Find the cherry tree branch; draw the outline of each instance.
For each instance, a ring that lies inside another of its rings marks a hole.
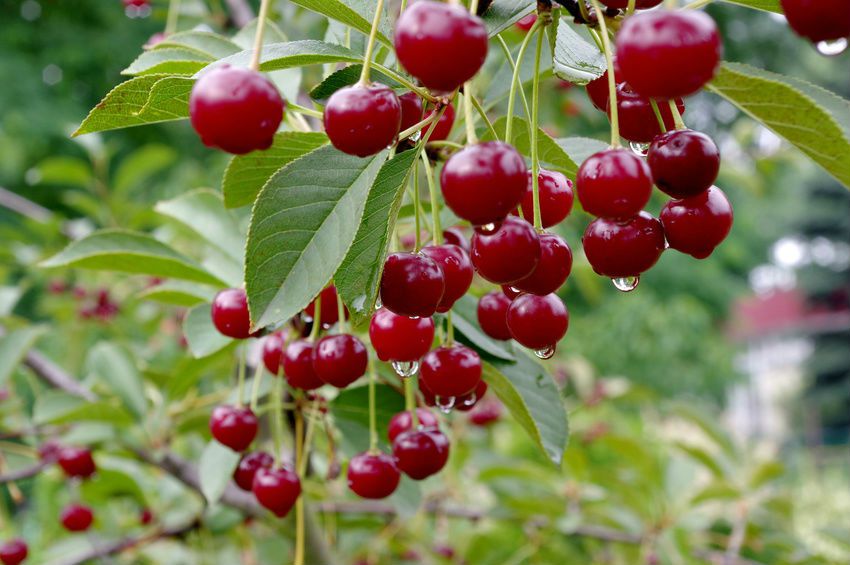
[[[15,482],[35,476],[43,470],[47,466],[43,463],[39,463],[39,464],[13,471],[0,475],[0,484],[5,484],[11,482]]]

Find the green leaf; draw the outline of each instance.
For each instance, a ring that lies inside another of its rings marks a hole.
[[[241,458],[240,454],[235,452],[214,440],[210,440],[200,457],[199,470],[199,480],[202,493],[208,504],[212,505],[218,502],[229,482]]]
[[[334,421],[340,428],[354,453],[367,450],[369,446],[369,409],[368,386],[360,386],[342,390],[339,394],[331,403],[331,412],[334,417]],[[378,435],[382,442],[386,441],[389,422],[393,415],[404,410],[404,398],[399,392],[387,385],[376,385],[376,419]]]
[[[146,186],[150,179],[176,162],[179,154],[170,146],[159,144],[148,144],[134,151],[122,160],[115,173],[113,183],[113,192],[126,195],[135,187]]]
[[[698,409],[691,405],[680,402],[675,402],[671,404],[671,413],[680,418],[684,419],[700,428],[706,436],[722,449],[729,458],[734,461],[738,459],[737,449],[734,444],[717,422]]]
[[[204,270],[193,261],[180,254],[168,246],[145,234],[120,230],[102,230],[69,244],[62,252],[42,262],[41,267],[73,267],[148,275],[194,281],[217,285],[224,285],[221,281]]]
[[[467,294],[457,301],[452,308],[453,314],[452,319],[456,330],[462,334],[470,344],[480,351],[496,358],[508,361],[515,361],[516,358],[508,343],[497,341],[484,334],[478,323],[477,316],[477,299]]]
[[[97,376],[99,380],[111,388],[133,414],[140,418],[146,413],[147,407],[146,397],[142,377],[129,353],[112,342],[104,342],[97,343],[89,352],[87,363],[88,369]]]
[[[256,18],[238,31],[232,38],[232,42],[244,50],[253,49],[259,19]],[[287,36],[283,32],[272,20],[267,18],[264,28],[263,43],[265,45],[272,43],[284,42],[288,40]]]
[[[705,449],[679,441],[673,442],[677,448],[708,469],[717,478],[722,480],[726,475],[723,464],[720,459]]]
[[[850,188],[850,103],[826,90],[802,80],[772,73],[741,64],[728,62],[723,64],[708,88],[721,96],[795,146],[820,165],[846,187]]]
[[[287,320],[305,307],[327,284],[344,258],[352,243],[360,222],[368,193],[387,155],[387,150],[365,159],[347,155],[330,146],[324,146],[287,165],[272,177],[262,190],[255,204],[249,230],[245,266],[247,294],[254,327],[261,327]]]
[[[149,74],[192,75],[214,61],[216,58],[193,49],[179,48],[164,48],[144,52],[135,59],[131,65],[122,71],[122,75],[136,76]]]
[[[208,189],[198,189],[183,194],[171,200],[158,202],[155,207],[156,211],[177,221],[187,227],[209,243],[239,263],[242,263],[244,247],[244,237],[238,225],[236,218],[225,209],[221,194]]]
[[[362,218],[353,242],[334,276],[336,288],[349,308],[355,324],[371,316],[378,292],[384,257],[387,251],[404,191],[404,187],[417,156],[415,149],[398,154],[389,161],[385,162],[369,192]]]
[[[335,92],[340,89],[354,84],[359,80],[362,69],[362,64],[353,64],[332,73],[310,91],[310,97],[315,100],[326,100]],[[372,69],[370,76],[372,81],[381,83],[396,89],[403,88],[403,85],[391,78],[381,73],[377,69]]]
[[[21,362],[29,350],[34,346],[36,342],[48,329],[43,326],[32,326],[12,331],[7,334],[0,337],[0,388],[4,387],[6,382],[16,368]]]
[[[274,173],[292,161],[328,143],[328,138],[324,133],[304,132],[286,132],[276,134],[272,146],[267,150],[236,156],[231,160],[224,174],[222,185],[225,206],[230,209],[253,203],[263,186]]]
[[[293,3],[347,25],[363,33],[368,36],[370,34],[372,21],[374,17],[375,2],[367,0],[309,0],[292,0]],[[393,47],[389,38],[393,33],[385,9],[385,13],[382,17],[376,39],[389,47]]]
[[[515,351],[516,362],[512,363],[495,360],[484,363],[484,379],[506,407],[517,422],[555,465],[561,465],[569,434],[567,416],[560,392],[552,378],[540,364],[530,359],[526,354]]]
[[[191,307],[206,302],[211,302],[215,294],[215,290],[210,287],[187,282],[186,281],[168,280],[156,285],[151,286],[138,294],[139,298],[150,300],[162,303],[184,307]]]
[[[264,47],[261,59],[260,70],[265,72],[308,65],[345,62],[362,62],[362,57],[355,52],[342,46],[315,40],[299,40],[295,41],[270,44]],[[228,64],[235,66],[247,67],[252,57],[252,50],[246,50],[218,61],[215,65]]]
[[[785,467],[782,463],[775,461],[766,461],[758,466],[752,473],[749,480],[749,490],[756,490],[782,477],[785,473]]]
[[[195,358],[200,358],[208,356],[231,344],[233,340],[219,333],[211,321],[211,305],[207,303],[193,307],[186,315],[183,322],[183,331],[190,350]]]
[[[168,36],[161,42],[154,46],[153,51],[176,48],[186,49],[199,52],[201,54],[213,59],[219,59],[238,52],[243,48],[225,37],[211,32],[193,31],[186,31],[173,34]]]
[[[97,479],[82,482],[81,486],[83,498],[90,503],[99,502],[106,503],[120,496],[129,496],[142,507],[147,507],[147,501],[143,491],[134,478],[120,470],[107,468],[98,463]]]
[[[536,6],[536,0],[494,0],[492,2],[482,17],[488,29],[489,36],[492,37],[508,28],[525,16],[532,12]]]
[[[570,156],[556,141],[540,128],[538,128],[538,145],[541,164],[544,168],[561,172],[570,178],[574,180],[578,169],[576,162],[572,160]],[[530,141],[529,134],[530,128],[527,121],[515,116],[512,125],[512,143],[520,153],[526,156],[530,156]],[[493,124],[500,139],[504,138],[506,118],[502,117]],[[492,135],[487,129],[482,136],[483,140],[494,140]]]
[[[80,398],[58,390],[48,390],[37,397],[33,411],[33,422],[38,425],[51,424],[73,423],[79,421],[92,421],[105,422],[120,425],[133,424],[133,417],[119,405],[105,401],[88,402]]]
[[[559,138],[555,140],[557,144],[570,158],[574,163],[581,164],[590,156],[598,152],[609,148],[609,143],[592,138],[578,137],[570,137],[568,138]]]
[[[738,488],[726,482],[714,482],[704,488],[694,495],[690,500],[691,505],[696,506],[702,503],[723,500],[735,500],[743,496]]]
[[[721,0],[725,2],[755,9],[771,12],[778,14],[783,14],[783,11],[778,0]]]
[[[595,44],[591,44],[583,38],[569,25],[565,21],[563,26],[559,24],[553,52],[553,67],[555,75],[563,79],[579,85],[583,85],[603,75],[606,70],[606,63],[604,55]]]
[[[33,169],[37,174],[36,180],[31,184],[41,184],[71,186],[86,188],[90,187],[93,178],[91,166],[87,161],[79,158],[67,156],[57,156],[44,159]]]
[[[0,287],[0,317],[4,317],[10,315],[13,310],[24,293],[25,288],[21,285],[17,286],[4,286]]]

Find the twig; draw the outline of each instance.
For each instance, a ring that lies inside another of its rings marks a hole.
[[[52,386],[68,393],[72,395],[77,396],[91,402],[96,399],[94,394],[42,354],[32,349],[26,356],[24,360],[24,364],[43,380]]]
[[[13,471],[0,475],[0,484],[5,484],[10,482],[14,482],[29,478],[34,476],[41,472],[46,466],[43,462],[39,464]]]

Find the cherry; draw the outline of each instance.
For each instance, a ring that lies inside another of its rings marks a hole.
[[[291,510],[301,493],[301,483],[297,473],[287,468],[282,467],[275,469],[269,469],[261,468],[256,471],[252,487],[252,491],[259,503],[280,518],[285,517]]]
[[[28,555],[28,546],[24,540],[17,538],[6,541],[0,548],[0,561],[5,565],[18,565],[24,561]]]
[[[258,420],[253,411],[245,407],[238,407],[227,405],[220,405],[215,408],[210,416],[209,426],[213,437],[220,443],[238,452],[244,451],[252,443],[258,432]]]
[[[442,313],[449,311],[455,302],[463,296],[469,289],[473,279],[474,273],[472,264],[468,254],[460,246],[449,244],[427,246],[421,249],[421,253],[429,257],[435,261],[443,272],[445,283],[445,290],[436,310]]]
[[[477,309],[477,318],[482,331],[493,339],[502,340],[507,340],[511,339],[511,335],[507,325],[507,312],[512,300],[502,292],[498,291],[492,291],[480,298]]]
[[[369,338],[380,360],[406,362],[417,361],[430,350],[434,337],[435,330],[433,320],[429,318],[422,318],[414,319],[404,316],[400,316],[382,307],[375,312],[369,327]]]
[[[418,386],[419,390],[423,397],[423,401],[426,406],[431,407],[436,407],[436,396],[427,386],[423,379],[419,378],[418,381]]]
[[[262,355],[264,365],[269,372],[273,375],[277,375],[281,374],[282,362],[282,357],[285,344],[285,338],[283,332],[276,332],[266,337],[263,344]]]
[[[412,317],[425,317],[433,315],[441,301],[445,288],[445,277],[439,265],[429,256],[411,253],[401,252],[388,255],[385,262],[380,286],[381,300],[385,308],[397,314]]]
[[[473,411],[469,415],[469,420],[471,424],[480,427],[486,427],[495,423],[502,417],[502,406],[499,402],[494,400],[494,401],[482,403]]]
[[[423,120],[425,116],[422,98],[417,94],[413,92],[406,92],[399,97],[401,112],[401,118],[400,131],[406,130]]]
[[[559,172],[540,169],[538,176],[539,200],[542,224],[543,228],[554,226],[564,220],[569,214],[572,208],[574,199],[572,187],[572,182]],[[533,220],[533,199],[532,174],[529,170],[527,189],[521,204],[522,215],[527,220]]]
[[[359,338],[349,334],[339,334],[324,337],[318,341],[314,349],[312,362],[315,373],[321,380],[338,388],[345,388],[365,374],[368,362],[368,354],[365,346]]]
[[[501,289],[503,294],[511,300],[512,300],[518,296],[522,293],[520,290],[513,287],[509,285],[501,285]]]
[[[685,199],[669,201],[662,210],[660,219],[670,247],[699,259],[707,258],[713,251],[729,234],[733,221],[733,210],[724,193],[718,187],[710,187],[706,192]]]
[[[556,294],[549,294],[545,296],[539,296],[531,294],[523,294],[514,299],[507,313],[507,324],[513,338],[522,345],[532,350],[545,350],[555,346],[560,339],[564,337],[568,328],[569,316],[566,306]]]
[[[540,295],[544,295],[554,292],[562,286],[571,272],[573,259],[571,249],[565,240],[558,235],[545,233],[539,236],[541,251],[540,261],[532,273],[525,278],[513,283],[514,287],[522,291]]]
[[[368,452],[358,454],[350,460],[347,474],[348,486],[355,493],[361,497],[369,499],[381,499],[390,496],[396,489],[400,481],[400,472],[396,465],[393,457],[383,453],[373,453]]]
[[[716,24],[712,18],[702,11],[690,10],[657,10],[634,15],[625,20],[618,33],[616,54],[622,77],[635,91],[646,97],[665,100],[694,94],[712,79],[719,64],[722,48]]]
[[[445,164],[441,173],[441,183],[442,193],[448,206],[457,216],[470,222],[474,225],[484,225],[500,222],[520,204],[526,192],[528,171],[524,159],[514,147],[502,142],[495,141],[470,145],[452,155]]]
[[[396,437],[392,444],[393,452],[398,469],[414,480],[422,480],[440,471],[445,465],[448,459],[450,448],[448,439],[440,430],[433,428],[410,430],[402,433]]]
[[[143,7],[149,5],[149,0],[122,0],[124,6],[129,7]]]
[[[397,436],[404,432],[414,428],[413,421],[412,412],[406,410],[395,414],[390,420],[388,430],[388,437],[390,442],[394,441]],[[430,411],[424,408],[417,408],[416,411],[419,427],[424,428],[437,428],[439,424],[437,417]]]
[[[720,164],[720,155],[717,146],[708,135],[688,129],[670,131],[655,138],[650,146],[647,159],[655,183],[659,189],[675,198],[685,198],[699,194],[710,188],[718,176]]]
[[[189,112],[192,125],[205,145],[236,154],[244,154],[256,150],[268,149],[272,144],[275,133],[284,115],[285,103],[273,83],[265,76],[252,70],[224,65],[218,65],[202,73],[194,85],[189,98]]]
[[[520,30],[524,32],[528,32],[532,28],[534,24],[537,20],[537,13],[530,13],[522,18],[516,22],[515,26]]]
[[[598,218],[589,224],[582,238],[583,247],[588,261],[597,274],[613,278],[637,276],[649,269],[657,262],[665,248],[664,232],[660,221],[643,211],[635,217],[623,220]]]
[[[443,346],[428,353],[422,358],[421,367],[421,380],[434,395],[447,399],[460,397],[473,391],[480,381],[482,374],[482,364],[479,355],[472,349],[462,345],[455,344],[451,346]]]
[[[661,131],[660,126],[649,99],[642,96],[633,90],[628,83],[620,83],[617,87],[617,105],[620,123],[620,135],[627,140],[642,143],[650,143]],[[674,128],[675,124],[672,112],[667,102],[659,102],[658,107],[667,130]],[[685,105],[680,97],[676,101],[677,108],[681,115],[685,110]],[[610,107],[608,113],[610,118]]]
[[[336,91],[330,98],[325,107],[323,120],[326,132],[333,146],[344,153],[361,157],[371,156],[390,146],[395,142],[400,130],[402,115],[401,105],[398,97],[390,87],[376,83],[371,85],[356,84]]]
[[[457,397],[455,402],[454,407],[460,411],[465,412],[472,410],[485,395],[488,389],[487,383],[482,378],[478,383],[473,391],[466,394],[460,397]]]
[[[512,216],[507,218],[498,230],[488,236],[477,231],[472,238],[472,262],[477,272],[484,278],[497,284],[510,284],[528,276],[538,264],[540,257],[540,244],[538,235],[531,224],[520,218]]]
[[[238,487],[245,491],[252,491],[253,484],[256,473],[261,469],[270,470],[274,465],[274,457],[270,454],[264,451],[256,451],[247,454],[242,457],[233,475],[234,481]]]
[[[447,228],[442,232],[443,238],[445,243],[460,246],[468,255],[471,251],[470,243],[461,227],[454,226],[454,227]]]
[[[86,479],[92,476],[96,471],[96,465],[92,456],[92,452],[86,448],[76,447],[64,447],[58,450],[58,454],[57,462],[67,476]]]
[[[799,35],[816,43],[850,37],[850,11],[844,0],[781,0],[783,11],[791,28]]]
[[[420,0],[407,8],[397,20],[394,43],[398,60],[406,70],[430,90],[445,93],[450,92],[474,76],[484,63],[488,48],[488,33],[485,25],[481,19],[469,13],[463,6],[428,0]]]
[[[139,520],[140,524],[144,526],[149,525],[153,522],[154,516],[152,512],[149,508],[143,508],[140,512],[139,516]]]
[[[594,154],[587,158],[578,169],[576,186],[579,200],[585,211],[596,216],[620,218],[634,216],[648,203],[652,192],[652,179],[650,169],[642,159],[627,149],[608,149]]]
[[[586,89],[588,96],[593,106],[597,109],[603,112],[607,112],[610,95],[608,81],[608,73],[606,70],[601,76],[587,84]],[[613,61],[615,81],[619,85],[622,81],[621,73],[617,63],[616,56]]]
[[[211,308],[211,315],[213,323],[218,331],[225,336],[237,339],[244,339],[257,335],[250,332],[250,316],[248,308],[247,298],[245,290],[241,288],[230,288],[218,292],[213,300]]]
[[[63,509],[60,515],[60,520],[64,528],[71,532],[82,532],[88,530],[93,523],[94,515],[92,510],[86,506],[78,504],[70,504]]]
[[[663,0],[637,0],[635,6],[636,9],[648,9],[657,6],[663,2]],[[621,9],[626,9],[628,4],[628,0],[601,0],[602,3],[609,8]]]
[[[339,321],[337,302],[337,291],[334,285],[330,285],[321,291],[319,297],[321,301],[321,311],[320,315],[322,327],[326,329],[331,327]],[[305,315],[312,319],[315,315],[315,308],[316,300],[314,299],[304,310]],[[349,318],[349,311],[344,306],[344,313],[346,320]]]
[[[434,129],[429,138],[429,141],[439,141],[446,140],[450,134],[454,124],[456,115],[454,107],[450,104],[445,107],[445,108]],[[429,117],[437,111],[436,109],[430,111],[426,117]],[[427,131],[430,125],[423,128],[423,133]]]
[[[291,342],[284,351],[282,360],[285,377],[289,385],[295,388],[303,390],[313,390],[325,385],[324,381],[316,374],[313,363],[313,358],[315,346],[312,342],[303,339]]]
[[[44,463],[50,463],[57,462],[63,447],[58,441],[52,439],[48,439],[37,448],[40,461]]]

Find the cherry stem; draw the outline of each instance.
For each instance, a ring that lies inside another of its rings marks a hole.
[[[321,294],[314,300],[314,306],[313,325],[308,339],[312,342],[315,342],[318,336],[321,325],[321,311],[322,305]]]
[[[635,10],[636,6],[636,0],[628,0],[627,6],[626,9],[626,16],[629,16],[633,14]]]
[[[685,5],[683,8],[686,9],[698,9],[708,5],[714,2],[714,0],[695,0],[695,1]]]
[[[424,127],[436,121],[438,116],[436,111],[429,116],[425,118],[419,122],[408,128],[399,133],[398,137],[399,141],[407,138],[419,131]]]
[[[363,67],[360,78],[359,83],[364,85],[369,83],[373,52],[379,25],[383,8],[384,0],[377,0],[374,16],[364,59]]]
[[[469,8],[469,10],[471,14],[476,15],[477,13],[478,6],[479,2],[479,0],[471,0]]]
[[[370,440],[370,452],[376,452],[378,448],[377,419],[376,412],[376,379],[374,367],[370,359],[369,366],[369,418]]]
[[[337,288],[336,297],[336,302],[338,318],[338,330],[341,334],[347,332],[347,326],[345,318],[345,306],[341,296]]]
[[[426,179],[429,189],[429,195],[431,207],[434,243],[439,246],[443,241],[441,223],[439,212],[439,203],[437,196],[436,184],[427,154],[423,152],[421,156],[425,171]]]
[[[280,466],[282,461],[283,429],[282,407],[283,384],[284,379],[282,365],[278,370],[277,377],[274,383],[272,404],[274,418],[272,431],[276,465]]]
[[[409,90],[415,93],[424,99],[433,104],[439,103],[439,99],[420,87],[417,86],[403,75],[376,62],[372,62],[371,65],[374,69],[386,75],[402,85]]]
[[[245,385],[246,362],[247,350],[247,345],[242,345],[239,355],[237,375],[237,399],[236,404],[240,409],[243,405],[243,401]]]
[[[509,48],[507,44],[501,35],[495,35],[511,68],[512,72],[514,72],[516,68],[516,64],[514,61]],[[531,114],[526,96],[524,90],[520,87],[519,92],[524,109],[526,118],[530,123],[531,120]]]
[[[488,117],[485,110],[481,105],[479,101],[472,95],[470,95],[469,98],[473,106],[478,113],[481,117],[485,124],[487,126],[491,136],[495,139],[498,139],[498,135],[492,123]]]
[[[464,145],[456,142],[445,140],[438,141],[430,141],[429,145],[433,147],[449,147],[455,149],[463,149]]]
[[[411,413],[413,423],[415,428],[419,426],[418,415],[416,409],[416,402],[414,384],[415,378],[414,376],[404,379],[405,405],[405,409]]]
[[[415,234],[414,253],[418,253],[421,247],[421,209],[418,166],[418,160],[414,163],[413,178],[413,200],[414,208]]]
[[[450,309],[446,314],[446,346],[452,346],[454,342],[454,328],[452,316],[452,312]]]
[[[664,133],[667,131],[667,128],[660,110],[657,103],[654,99],[650,99],[650,104],[652,108],[659,125],[661,132]]]
[[[262,362],[258,362],[254,374],[251,392],[250,407],[252,411],[256,412],[259,399],[259,394],[260,386],[265,374]]]
[[[176,32],[180,8],[180,0],[170,0],[166,24],[164,31],[164,35],[168,36]]]
[[[319,119],[323,118],[323,113],[319,111],[302,106],[294,103],[288,100],[286,104],[288,110],[301,114],[310,116]]]
[[[304,494],[298,497],[296,504],[296,536],[294,565],[304,565],[305,545],[304,506]],[[305,459],[304,444],[303,415],[299,405],[295,411],[295,466],[296,470],[301,468]]]
[[[616,148],[621,146],[619,131],[619,123],[616,92],[616,81],[614,71],[612,54],[605,16],[599,5],[598,0],[590,0],[593,7],[597,15],[597,19],[602,32],[603,51],[605,56],[608,75],[609,95],[609,102],[611,129],[611,147]]]
[[[249,67],[257,72],[259,69],[263,43],[263,37],[271,1],[272,0],[262,0],[257,21],[257,27],[255,35],[254,48],[252,58]]]
[[[523,58],[531,38],[540,25],[540,18],[538,18],[527,33],[520,46],[517,56],[509,92],[507,113],[506,115],[505,136],[504,141],[511,144],[512,134],[513,112],[516,90],[519,86],[519,75]]]
[[[464,83],[464,90],[463,94],[464,100],[464,112],[466,131],[467,144],[473,144],[478,142],[478,140],[472,118],[472,110],[473,108],[471,99],[472,97],[472,82],[470,81]]]
[[[546,32],[545,25],[541,25],[538,30],[535,57],[535,63],[532,90],[532,97],[531,142],[532,182],[533,206],[533,218],[535,230],[542,231],[542,218],[540,209],[539,188],[539,172],[540,168],[538,143],[539,127],[539,99],[540,77],[540,63],[544,36]]]
[[[685,124],[674,99],[670,99],[668,102],[674,121],[677,130],[687,129],[687,126]]]

